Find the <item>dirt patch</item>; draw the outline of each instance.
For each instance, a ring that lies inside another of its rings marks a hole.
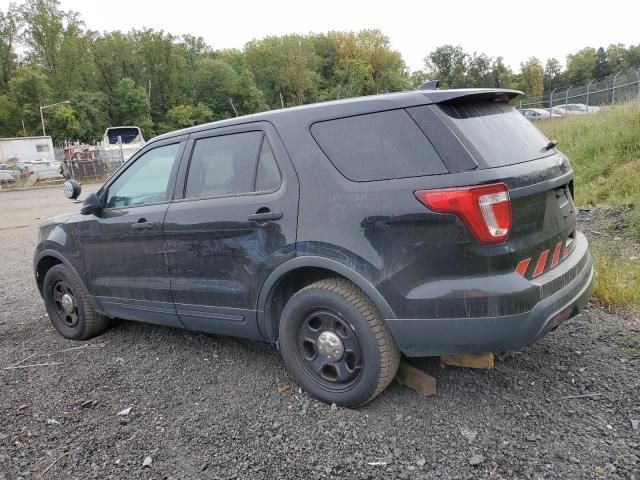
[[[65,340],[51,328],[31,275],[31,258],[35,242],[35,227],[1,231],[0,308],[0,369],[12,365],[27,367],[0,371],[0,478],[48,478],[154,478],[236,478],[259,479],[284,478],[486,478],[497,479],[638,478],[640,469],[640,417],[640,360],[632,355],[639,335],[632,313],[610,312],[595,305],[531,347],[497,356],[495,370],[481,371],[441,367],[435,359],[412,359],[411,363],[438,379],[438,395],[424,399],[395,383],[372,404],[358,410],[336,409],[307,397],[288,376],[278,353],[263,345],[156,326],[120,322],[102,336],[85,343]],[[585,230],[601,228],[585,220]],[[626,333],[624,342],[617,338],[617,330]]]

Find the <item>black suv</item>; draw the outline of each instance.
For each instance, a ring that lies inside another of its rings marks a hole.
[[[66,338],[85,339],[103,332],[112,317],[267,341],[278,345],[290,374],[304,389],[322,400],[348,406],[362,405],[377,396],[394,378],[400,357],[505,351],[533,343],[587,304],[594,275],[586,238],[576,230],[572,171],[564,155],[508,103],[521,92],[499,89],[465,90],[428,90],[366,97],[279,110],[207,124],[155,137],[127,162],[94,194],[88,195],[80,213],[57,217],[42,224],[34,264],[36,279],[53,325]],[[71,197],[79,195],[74,185],[67,185]]]

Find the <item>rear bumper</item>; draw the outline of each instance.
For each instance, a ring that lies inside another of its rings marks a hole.
[[[498,352],[517,349],[535,342],[555,327],[560,321],[575,315],[588,304],[591,296],[594,275],[592,259],[585,240],[582,236],[579,248],[572,253],[573,260],[565,262],[555,269],[532,281],[539,284],[541,296],[546,284],[559,281],[564,277],[569,269],[579,269],[570,281],[552,294],[543,298],[528,312],[511,315],[491,317],[469,318],[402,319],[388,319],[387,323],[399,348],[405,355],[413,357],[444,355],[442,354]]]

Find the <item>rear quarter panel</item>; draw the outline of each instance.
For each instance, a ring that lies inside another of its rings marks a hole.
[[[369,182],[351,182],[341,175],[316,144],[306,125],[298,124],[279,129],[300,178],[300,194],[298,241],[298,255],[316,255],[336,260],[361,274],[380,291],[398,318],[441,318],[512,314],[527,311],[539,300],[538,293],[527,280],[512,275],[517,263],[513,252],[521,248],[518,238],[501,245],[481,246],[471,237],[465,225],[456,216],[437,214],[430,211],[415,199],[413,192],[419,189],[430,189],[472,185],[501,181],[507,184],[513,197],[526,196],[539,189],[548,189],[553,184],[561,185],[570,181],[573,173],[560,171],[559,155],[506,167],[432,176]],[[470,279],[467,290],[459,292],[460,284],[449,279]]]

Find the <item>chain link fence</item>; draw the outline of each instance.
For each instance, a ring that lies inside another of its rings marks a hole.
[[[557,89],[540,97],[525,97],[516,104],[519,109],[528,108],[544,108],[561,107],[568,104],[583,104],[588,107],[593,106],[597,107],[614,105],[640,99],[640,69],[624,72],[620,72],[599,82],[593,81],[586,85],[576,86],[571,86],[567,88]]]
[[[96,146],[84,145],[69,145],[64,148],[64,158],[62,162],[61,172],[65,178],[70,179],[81,180],[91,178],[101,178],[108,177],[127,161],[137,149],[126,149],[121,148],[109,149],[100,148]]]

